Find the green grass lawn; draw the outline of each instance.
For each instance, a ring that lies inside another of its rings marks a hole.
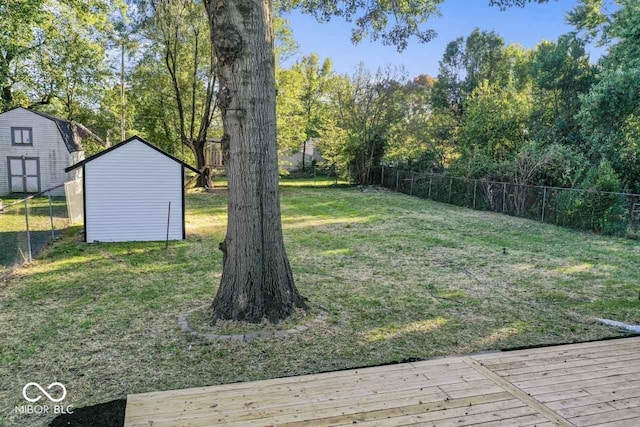
[[[72,228],[34,263],[0,286],[0,414],[8,424],[31,425],[51,420],[9,415],[16,404],[22,404],[21,391],[26,382],[62,382],[69,389],[66,403],[78,407],[125,397],[129,393],[192,387],[301,374],[438,356],[532,345],[572,342],[618,336],[622,333],[594,322],[595,317],[640,323],[640,242],[590,234],[492,213],[476,211],[384,191],[349,188],[282,187],[283,218],[285,238],[298,287],[312,304],[327,306],[331,315],[324,325],[284,339],[260,339],[250,343],[220,342],[208,343],[182,333],[177,323],[178,314],[211,302],[220,277],[222,256],[217,246],[225,234],[225,194],[190,194],[187,198],[187,241],[173,242],[166,251],[163,243],[80,244],[78,228]]]
[[[339,185],[340,186],[349,184],[343,180],[339,180],[336,182],[335,176],[318,175],[314,178],[290,178],[286,176],[280,177],[280,183],[282,186],[305,187],[323,187]],[[228,183],[226,176],[215,176],[212,180],[212,184],[214,188],[219,187],[226,187]]]
[[[344,186],[349,185],[347,181],[340,179],[336,181],[335,176],[317,175],[314,179],[313,177],[307,178],[294,178],[280,177],[280,185],[286,187],[315,187],[340,186]]]

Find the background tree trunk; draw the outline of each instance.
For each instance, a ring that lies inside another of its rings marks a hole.
[[[12,92],[10,86],[4,86],[2,89],[2,107],[8,109],[12,106],[13,102]]]
[[[196,187],[209,188],[210,186],[211,172],[208,166],[206,166],[204,150],[206,145],[206,140],[197,140],[192,142],[194,155],[196,162],[196,169],[197,169],[203,172],[196,178]]]
[[[304,173],[305,169],[305,163],[306,147],[307,141],[306,136],[304,142],[303,140],[302,157],[302,170]]]
[[[217,101],[222,113],[224,132],[222,143],[228,180],[228,226],[225,240],[219,245],[224,254],[222,280],[211,308],[213,319],[228,319],[259,322],[265,317],[272,321],[284,319],[297,307],[306,308],[305,301],[296,288],[284,246],[282,231],[278,182],[275,100],[275,60],[273,48],[272,6],[270,0],[205,0],[209,18],[212,41],[218,59],[220,90]]]

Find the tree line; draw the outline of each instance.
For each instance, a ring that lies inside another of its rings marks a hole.
[[[296,120],[283,120],[284,135],[299,140],[316,136],[328,163],[366,184],[371,167],[386,165],[417,171],[444,172],[468,178],[482,178],[526,184],[587,188],[608,191],[640,192],[640,13],[640,4],[630,0],[622,0],[614,12],[607,14],[585,1],[568,15],[576,30],[553,41],[541,41],[533,50],[506,44],[498,33],[478,30],[449,42],[440,61],[438,76],[423,75],[407,80],[402,70],[387,67],[371,72],[361,67],[351,76],[328,75],[326,61],[322,72],[312,71],[313,78],[326,80],[324,93],[313,98],[322,100],[311,120],[302,121],[298,127],[306,131],[296,134]],[[312,55],[297,64],[286,73],[297,74],[301,88],[309,87],[309,61],[319,63]],[[591,42],[607,47],[607,53],[596,62],[591,61],[586,46]],[[299,89],[298,99],[305,100],[304,89]],[[304,108],[300,104],[298,115],[302,120]],[[289,74],[285,82],[290,85],[293,79]]]
[[[361,65],[352,75],[338,75],[329,60],[310,54],[284,67],[298,50],[285,19],[275,19],[279,65],[276,72],[277,95],[278,149],[281,154],[299,151],[311,139],[319,147],[330,168],[366,184],[371,168],[385,164],[409,169],[451,173],[460,176],[532,184],[640,192],[640,41],[640,6],[632,0],[619,0],[617,9],[607,14],[595,1],[584,0],[567,17],[576,30],[553,41],[541,41],[533,50],[506,44],[497,32],[478,30],[450,42],[439,62],[438,76],[422,75],[409,80],[401,68],[387,66],[371,72]],[[215,58],[203,5],[193,0],[108,2],[101,0],[31,0],[11,3],[0,9],[0,19],[6,31],[1,34],[0,76],[2,111],[17,105],[41,109],[85,124],[105,139],[115,142],[137,133],[202,169],[206,139],[222,137]],[[589,42],[608,47],[606,54],[593,64],[585,48]]]

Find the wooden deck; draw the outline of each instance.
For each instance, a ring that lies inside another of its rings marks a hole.
[[[130,395],[127,401],[125,426],[254,426],[277,425],[300,426],[350,425],[381,426],[419,425],[440,426],[623,426],[640,427],[640,337],[631,338],[459,357],[453,357],[417,362],[226,385]]]

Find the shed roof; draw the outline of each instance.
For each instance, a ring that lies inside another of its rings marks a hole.
[[[64,172],[68,172],[81,166],[97,158],[102,156],[127,144],[133,141],[137,141],[142,143],[162,154],[167,157],[184,166],[197,174],[202,174],[197,169],[159,148],[149,142],[138,136],[135,135],[98,153],[83,160],[77,163],[66,168]]]

